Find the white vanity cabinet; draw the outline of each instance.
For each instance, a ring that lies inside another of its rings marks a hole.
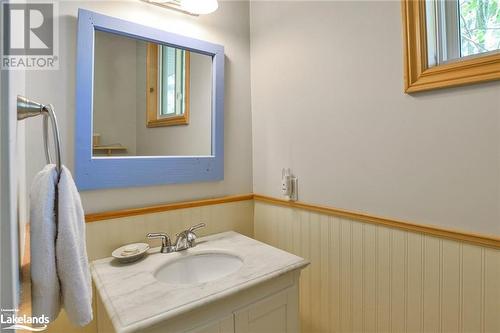
[[[189,329],[184,333],[234,333],[234,320],[233,315],[229,315],[224,318],[215,320],[215,322],[210,322],[200,327],[197,327],[193,329]]]
[[[97,324],[99,333],[130,333],[134,332],[153,333],[299,333],[299,283],[300,271],[309,264],[307,260],[234,232],[226,232],[201,238],[196,247],[177,253],[162,254],[156,249],[142,260],[132,264],[120,265],[109,258],[102,259],[92,262],[92,272],[97,291]],[[231,273],[220,276],[235,260],[241,262],[239,267]],[[194,263],[199,266],[185,266],[181,269],[180,263]],[[213,277],[213,273],[220,275],[202,283],[202,279]],[[159,275],[165,269],[170,269],[167,276]]]
[[[256,302],[234,313],[234,333],[269,332],[281,333],[298,332],[298,304],[297,300],[296,289],[291,288],[284,291]]]
[[[298,281],[300,272],[296,270],[238,293],[225,299],[210,303],[192,311],[170,319],[158,324],[153,327],[139,330],[136,332],[159,333],[172,333],[177,332],[190,333],[299,333]],[[98,333],[114,333],[115,331],[100,300],[97,305],[98,311]]]
[[[221,319],[186,331],[180,330],[181,332],[192,333],[293,333],[298,332],[298,310],[294,288],[289,288],[274,295],[268,296],[244,307]]]

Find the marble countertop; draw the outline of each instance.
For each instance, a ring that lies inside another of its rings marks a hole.
[[[93,261],[91,266],[92,274],[96,287],[115,329],[119,333],[133,332],[153,325],[235,293],[296,269],[305,267],[308,263],[305,259],[265,244],[237,233],[231,231],[200,238],[195,247],[184,251],[167,254],[159,254],[159,248],[151,249],[149,254],[143,259],[137,262],[129,264],[118,264],[112,257]],[[162,266],[169,262],[190,254],[205,253],[212,251],[221,251],[235,254],[243,260],[243,266],[235,272],[220,279],[199,284],[183,285],[173,285],[160,282],[154,277],[154,273]]]

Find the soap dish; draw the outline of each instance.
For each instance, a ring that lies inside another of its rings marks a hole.
[[[112,256],[120,262],[125,263],[130,263],[138,260],[142,258],[150,248],[148,244],[144,243],[134,243],[128,244],[123,246],[116,249],[112,252]]]

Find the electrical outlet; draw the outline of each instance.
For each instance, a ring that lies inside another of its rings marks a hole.
[[[288,197],[289,200],[294,201],[298,200],[298,178],[292,174],[290,168],[284,168],[282,169],[282,173],[281,190],[283,195]]]
[[[298,199],[298,177],[295,176],[291,176],[290,185],[291,183],[291,190],[289,196],[289,200],[293,201],[297,201]]]
[[[289,196],[291,192],[291,179],[290,170],[288,167],[287,169],[283,168],[282,170],[281,189],[283,195],[285,196]]]

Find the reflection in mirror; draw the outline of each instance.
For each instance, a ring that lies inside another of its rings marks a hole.
[[[500,0],[426,0],[426,7],[427,43],[428,63],[430,67],[467,57],[475,56],[481,54],[496,52],[500,49]]]
[[[157,44],[102,31],[95,31],[93,122],[93,157],[120,156],[209,156],[212,152],[212,57],[170,46]]]
[[[147,114],[147,127],[156,127],[189,124],[190,72],[190,52],[173,47],[148,43],[146,64],[147,72],[148,93]]]

